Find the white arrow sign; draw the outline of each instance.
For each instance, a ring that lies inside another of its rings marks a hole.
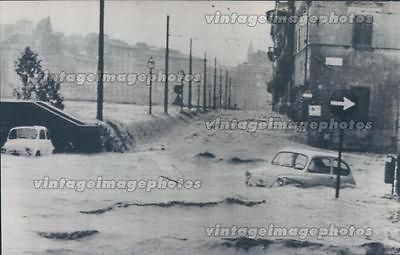
[[[354,102],[345,97],[344,96],[343,101],[332,101],[329,103],[333,106],[343,106],[343,109],[344,111],[356,105]]]

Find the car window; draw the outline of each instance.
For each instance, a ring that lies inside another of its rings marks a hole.
[[[50,134],[48,130],[45,131],[46,135],[46,137],[49,141],[51,139]]]
[[[289,167],[293,166],[295,153],[285,152],[281,152],[277,154],[272,161],[272,164],[275,165],[285,166]]]
[[[44,140],[46,139],[45,132],[44,130],[40,130],[40,132],[39,139]]]
[[[291,152],[279,152],[274,158],[271,163],[273,165],[279,165],[279,166],[295,168],[299,170],[303,170],[306,165],[308,160],[308,157],[302,154]]]
[[[308,157],[302,154],[297,154],[297,156],[295,160],[295,165],[293,166],[297,169],[302,170],[306,167],[308,161]]]
[[[328,158],[316,157],[311,160],[311,161],[308,168],[308,171],[312,173],[323,174],[330,174],[331,172],[331,159]]]
[[[340,171],[340,175],[345,176],[349,175],[350,173],[350,169],[347,163],[342,160],[341,163]],[[336,158],[333,162],[333,170],[335,171],[333,171],[336,176],[339,168],[338,164],[339,162]]]
[[[19,129],[15,129],[10,132],[9,139],[36,139],[38,134],[37,135],[37,130],[32,128],[17,128]]]
[[[11,130],[9,134],[8,139],[16,139],[17,137],[17,132],[14,128],[14,130]]]

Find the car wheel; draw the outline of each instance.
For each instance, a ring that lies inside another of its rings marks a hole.
[[[35,156],[37,157],[41,156],[41,152],[38,150],[37,152],[36,150]]]
[[[285,179],[283,178],[278,178],[276,181],[277,186],[285,186],[287,183]]]

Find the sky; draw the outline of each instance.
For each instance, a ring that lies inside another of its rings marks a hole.
[[[185,53],[189,53],[189,39],[193,37],[193,55],[202,57],[206,50],[209,57],[217,56],[221,63],[229,65],[235,65],[246,61],[247,51],[251,40],[254,48],[266,51],[272,44],[269,34],[270,25],[263,21],[255,25],[250,20],[249,15],[265,15],[266,11],[272,9],[274,5],[274,1],[166,1],[105,0],[105,31],[111,38],[123,40],[131,44],[138,42],[145,42],[150,45],[161,47],[165,47],[166,22],[166,15],[170,15],[170,48],[179,50]],[[66,35],[75,34],[85,35],[94,32],[98,32],[99,10],[99,1],[0,1],[0,24],[11,24],[22,18],[26,18],[36,22],[45,17],[50,16],[54,32],[61,32]],[[231,15],[235,13],[242,15],[247,15],[248,22],[243,19],[230,24],[213,24],[207,23],[206,15],[215,15],[218,11],[223,15]]]

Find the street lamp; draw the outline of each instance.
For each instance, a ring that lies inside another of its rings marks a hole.
[[[154,59],[153,61],[152,55],[148,61],[149,75],[149,113],[151,116],[152,112],[152,72],[154,68],[155,64]]]
[[[183,70],[180,70],[178,73],[179,78],[180,76],[181,84],[181,111],[183,111],[184,102],[183,99],[183,95],[184,91],[183,89],[184,85],[184,81],[185,73]]]

